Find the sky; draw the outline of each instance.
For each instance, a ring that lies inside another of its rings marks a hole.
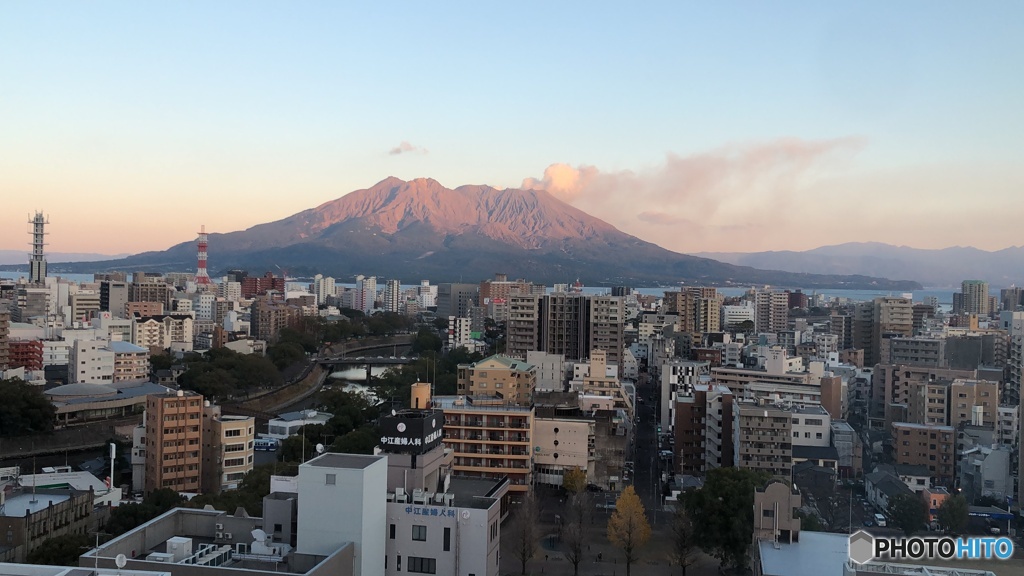
[[[0,2],[0,249],[25,249],[28,214],[40,209],[50,216],[49,251],[115,253],[160,250],[193,238],[200,227],[224,233],[282,218],[392,177],[431,177],[452,188],[466,184],[542,188],[633,235],[680,252],[799,250],[846,242],[873,241],[927,248],[967,245],[993,250],[1023,243],[1017,233],[1024,208],[1024,73],[1023,2],[899,2],[228,2]]]

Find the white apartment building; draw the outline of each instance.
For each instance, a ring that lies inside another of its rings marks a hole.
[[[241,283],[228,281],[223,281],[217,285],[217,295],[229,301],[238,301],[242,299]]]
[[[792,445],[797,446],[817,446],[826,447],[831,445],[831,415],[819,404],[805,404],[801,405],[794,405],[792,409]]]
[[[70,349],[68,365],[69,379],[72,383],[84,383],[109,384],[114,381],[114,352],[107,347],[107,342],[100,340],[75,340]]]
[[[551,354],[539,351],[527,351],[526,362],[536,367],[536,380],[535,391],[563,391],[566,378],[566,363],[563,355],[557,354]]]
[[[385,282],[384,294],[382,303],[384,311],[388,312],[399,313],[401,310],[402,297],[400,281],[396,279],[390,279]]]
[[[729,305],[721,307],[721,321],[723,328],[728,329],[747,321],[751,322],[755,322],[756,311],[754,307],[750,305]]]
[[[1003,445],[1012,446],[1017,444],[1020,425],[1019,420],[1019,407],[1000,405],[997,409],[997,418],[996,429],[998,441]]]
[[[320,274],[314,275],[312,290],[316,298],[317,305],[323,305],[327,303],[328,298],[335,296],[336,286],[335,279],[331,277],[325,277]]]
[[[448,324],[446,344],[449,350],[453,350],[462,347],[469,347],[472,341],[471,336],[471,318],[462,318],[454,316],[448,316]]]
[[[436,307],[437,293],[437,286],[430,285],[429,280],[423,280],[418,288],[418,295],[419,305],[421,309]]]

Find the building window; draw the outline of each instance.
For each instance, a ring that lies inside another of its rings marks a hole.
[[[426,537],[427,527],[424,525],[412,525],[412,541],[426,541]],[[410,557],[410,565],[413,559]]]
[[[389,529],[389,538],[393,541],[396,537],[396,525],[394,524],[390,524]]]
[[[336,475],[334,474],[326,474],[326,485],[336,485]]]
[[[408,571],[412,573],[436,574],[436,560],[432,558],[409,557],[408,562]]]
[[[443,551],[450,551],[450,543],[451,529],[445,526],[443,534]]]
[[[237,437],[241,435],[241,430],[239,429],[228,429],[230,430],[225,430],[225,437]]]

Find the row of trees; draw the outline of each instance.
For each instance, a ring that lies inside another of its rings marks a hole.
[[[363,454],[371,454],[380,439],[373,424],[379,415],[379,407],[371,405],[364,396],[336,389],[320,391],[319,401],[326,411],[334,415],[323,425],[308,425],[303,427],[299,433],[286,439],[282,443],[279,459],[283,462],[302,462],[315,452],[315,446],[322,443],[332,452]]]

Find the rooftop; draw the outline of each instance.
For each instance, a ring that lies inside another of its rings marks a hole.
[[[330,413],[307,410],[296,411],[279,414],[276,419],[288,422],[294,421],[320,419],[328,420],[334,416]],[[309,415],[312,411],[313,415]]]
[[[761,572],[764,576],[843,576],[843,565],[849,560],[849,535],[819,532],[801,531],[800,541],[790,544],[762,540],[758,542],[760,554]]]
[[[897,574],[905,576],[997,576],[996,573],[986,570],[978,570],[963,568],[956,568],[901,564],[885,562],[870,562],[866,564],[856,564],[852,560],[847,562],[847,566],[852,574],[876,573],[883,574]]]
[[[0,563],[0,575],[7,576],[115,576],[170,576],[170,572],[160,571],[145,571],[122,569],[116,570],[103,568],[99,569],[90,568],[26,564]]]
[[[326,453],[306,462],[303,466],[312,466],[349,469],[364,469],[379,461],[387,461],[386,456],[379,456],[348,454],[330,453]]]
[[[829,446],[812,446],[792,445],[792,454],[793,458],[820,459],[825,459],[838,460],[838,453],[835,447]]]
[[[450,478],[449,493],[455,494],[454,506],[466,508],[488,509],[501,494],[503,486],[508,486],[508,480],[505,476],[498,480],[490,479],[472,478],[454,476]]]
[[[13,517],[24,518],[27,510],[31,515],[41,511],[52,505],[67,501],[71,498],[68,494],[33,494],[31,491],[7,497],[4,507],[0,511],[0,516]]]
[[[456,410],[488,410],[529,413],[534,409],[527,407],[504,404],[504,400],[494,396],[486,396],[479,395],[475,396],[436,396],[431,400],[434,407],[449,411]]]
[[[121,341],[111,341],[107,344],[107,348],[112,351],[119,354],[126,354],[130,353],[134,354],[147,352],[147,349],[133,344],[129,342]]]
[[[894,428],[896,427],[923,430],[933,430],[947,432],[952,432],[955,430],[952,426],[940,425],[931,425],[911,423],[901,422],[893,422],[892,424]]]

